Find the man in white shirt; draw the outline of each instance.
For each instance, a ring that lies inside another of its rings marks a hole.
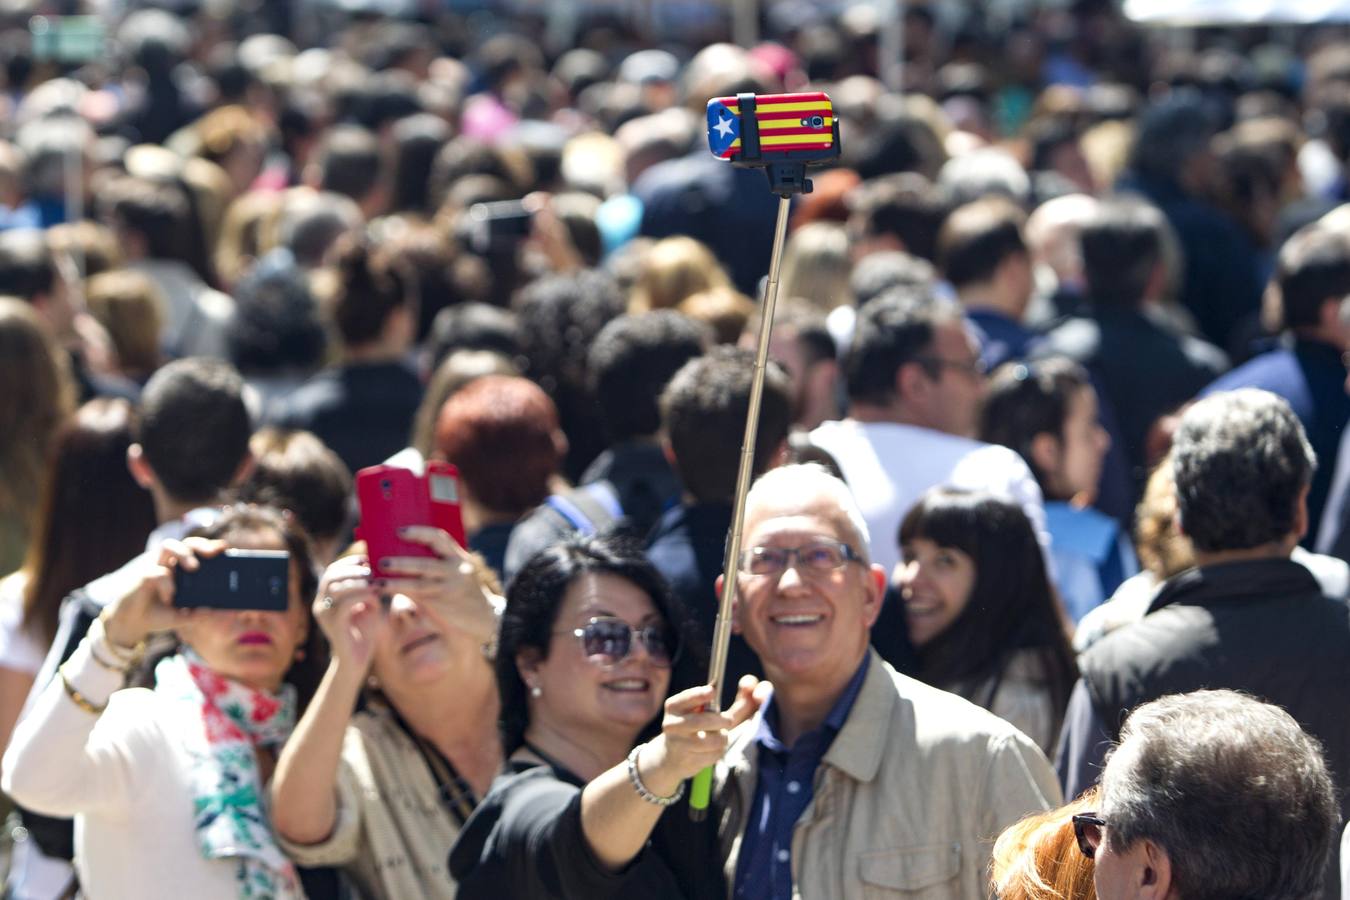
[[[873,538],[872,558],[890,573],[899,559],[897,531],[905,512],[931,487],[943,485],[991,491],[1020,503],[1036,527],[1044,548],[1048,543],[1041,492],[1025,463],[1014,451],[973,439],[986,384],[977,343],[955,304],[937,301],[927,294],[901,289],[875,298],[859,312],[856,333],[844,366],[850,406],[848,419],[823,424],[811,433],[812,442],[833,456],[858,501]]]

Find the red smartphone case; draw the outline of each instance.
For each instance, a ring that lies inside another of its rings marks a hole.
[[[427,463],[425,474],[420,476],[409,469],[384,465],[365,468],[357,473],[355,481],[361,519],[355,533],[357,538],[365,541],[374,577],[393,577],[380,566],[381,559],[398,556],[430,557],[435,555],[430,547],[400,539],[398,529],[411,525],[428,525],[445,530],[462,548],[467,543],[460,509],[457,468],[449,463],[435,461]]]

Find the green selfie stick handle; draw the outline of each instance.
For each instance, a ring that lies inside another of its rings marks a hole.
[[[720,700],[731,634],[732,606],[735,595],[747,495],[752,477],[759,416],[783,250],[790,211],[789,191],[780,194],[769,273],[761,313],[759,334],[738,474],[731,526],[724,563],[723,586],[714,632],[708,682],[713,688],[712,709],[716,709]],[[689,794],[690,817],[695,821],[703,821],[710,802],[713,772],[709,766],[695,775]]]

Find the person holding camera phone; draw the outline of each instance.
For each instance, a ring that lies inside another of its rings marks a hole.
[[[197,900],[304,897],[299,873],[274,841],[261,791],[312,689],[324,657],[322,637],[312,625],[305,598],[313,594],[315,578],[306,537],[283,515],[263,507],[239,506],[226,509],[215,524],[181,541],[168,540],[136,566],[127,568],[120,590],[17,727],[5,757],[3,789],[18,802],[43,814],[76,817],[75,858],[81,884],[109,897],[177,898],[188,885]],[[245,581],[235,560],[218,559],[226,549],[290,553],[282,610],[239,607],[267,605],[271,598],[205,596],[189,598],[175,572],[203,574],[207,568],[226,571],[226,580]],[[154,687],[121,689],[129,672],[141,667],[145,641],[162,632],[175,632],[178,640],[168,655],[144,663]],[[234,608],[185,608],[188,601]]]
[[[458,898],[674,898],[725,896],[715,821],[695,825],[680,805],[686,780],[721,757],[731,729],[749,718],[765,694],[751,675],[742,680],[736,702],[725,712],[703,711],[715,694],[707,684],[671,694],[672,676],[688,618],[638,544],[619,536],[570,537],[534,556],[513,580],[502,619],[496,664],[506,765],[450,852],[449,867],[458,884]]]
[[[501,601],[496,578],[479,557],[462,549],[444,529],[418,525],[399,528],[399,539],[431,548],[432,557],[396,556],[375,561],[386,577],[374,578],[369,558],[349,555],[331,564],[322,576],[313,612],[331,647],[331,660],[314,700],[281,755],[271,789],[275,826],[284,849],[300,864],[339,867],[368,898],[453,898],[457,889],[446,868],[446,853],[501,766],[502,756],[497,730],[497,689],[490,659]]]

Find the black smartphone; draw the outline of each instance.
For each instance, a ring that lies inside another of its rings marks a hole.
[[[289,606],[290,559],[288,551],[230,549],[212,557],[198,557],[199,568],[193,572],[177,568],[174,572],[175,589],[174,606],[182,608],[210,608],[232,610],[258,610],[284,612]]]
[[[512,248],[529,236],[532,226],[532,214],[521,200],[472,204],[468,211],[468,234],[470,243],[475,252],[481,253]]]

